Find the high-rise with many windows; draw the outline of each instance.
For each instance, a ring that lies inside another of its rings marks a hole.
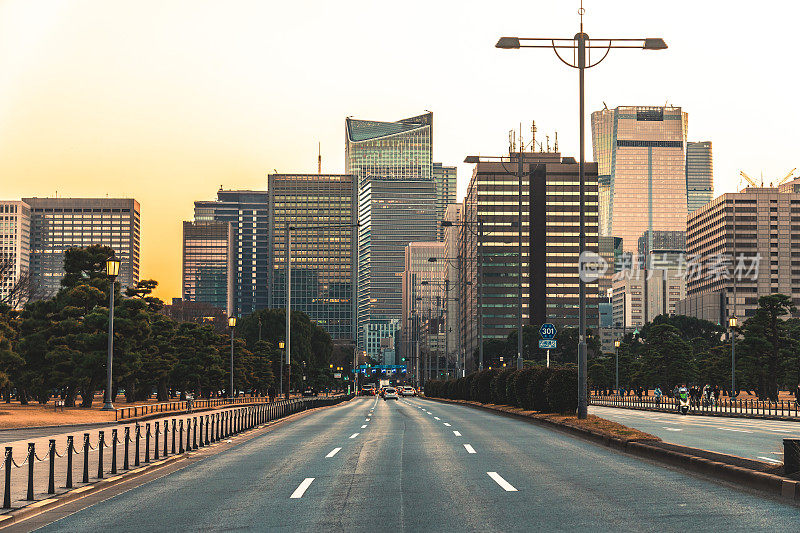
[[[267,248],[268,208],[268,196],[266,191],[234,190],[226,190],[220,189],[217,193],[217,201],[195,201],[194,222],[206,222],[210,221],[229,222],[233,225],[235,240],[235,287],[233,295],[233,314],[239,316],[249,314],[258,309],[266,308],[268,304],[268,252]]]
[[[52,296],[59,290],[64,271],[64,253],[67,249],[86,247],[96,244],[111,247],[121,263],[118,281],[123,287],[131,286],[139,281],[140,243],[140,204],[134,199],[94,198],[34,198],[22,198],[31,210],[31,256],[30,263],[32,281],[40,290],[39,296],[46,298]]]
[[[436,200],[437,222],[439,224],[438,235],[438,241],[444,241],[445,228],[440,225],[444,219],[447,208],[452,204],[456,203],[457,187],[457,167],[453,166],[445,166],[441,163],[433,163],[433,178],[435,183],[436,195]]]
[[[287,225],[291,226],[291,295],[292,309],[302,311],[328,332],[336,342],[353,342],[356,337],[354,318],[356,314],[355,299],[357,220],[357,197],[356,178],[351,175],[321,174],[274,174],[269,176],[269,262],[270,308],[283,308],[286,304],[286,277]]]
[[[690,214],[712,200],[713,196],[713,165],[712,144],[710,140],[700,142],[688,142],[686,156],[686,180],[688,213]]]
[[[198,222],[183,221],[182,301],[207,303],[220,310],[225,311],[227,316],[232,315],[235,280],[235,233],[231,222],[212,221]]]
[[[687,211],[686,137],[687,133],[687,115],[680,107],[664,106],[656,107],[628,106],[592,112],[593,150],[599,173],[599,194],[600,234],[622,238],[623,251],[636,253],[639,237],[647,230],[685,230]]]
[[[0,303],[4,303],[14,308],[19,308],[25,304],[29,297],[34,294],[30,279],[29,263],[30,259],[30,208],[24,201],[6,201],[0,200]]]

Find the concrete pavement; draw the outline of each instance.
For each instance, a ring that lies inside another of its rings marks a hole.
[[[461,406],[436,403],[416,398],[385,402],[374,398],[359,398],[281,426],[163,477],[132,489],[45,526],[42,531],[109,530],[123,531],[204,530],[366,531],[383,530],[416,531],[606,531],[712,530],[722,526],[731,531],[790,531],[800,529],[800,511],[792,505],[636,459],[533,424]],[[60,517],[56,511],[40,516],[38,524]]]
[[[660,437],[666,442],[734,455],[769,463],[783,463],[783,438],[800,438],[800,422],[720,417],[711,417],[699,415],[658,412],[596,406],[592,405],[588,407],[590,413]]]

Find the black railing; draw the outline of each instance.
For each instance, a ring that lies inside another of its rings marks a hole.
[[[26,458],[19,464],[15,461],[11,447],[6,447],[3,467],[5,479],[3,509],[12,509],[12,469],[27,467],[25,500],[34,502],[34,464],[48,461],[47,494],[56,494],[56,459],[63,459],[67,465],[63,489],[73,489],[74,456],[81,457],[82,483],[90,483],[90,455],[97,458],[96,480],[102,480],[106,473],[117,474],[118,470],[127,471],[137,469],[143,460],[145,465],[157,460],[190,452],[277,419],[312,408],[333,405],[352,399],[354,394],[315,398],[299,398],[230,408],[210,413],[191,414],[180,419],[172,418],[171,428],[168,419],[154,422],[152,431],[150,423],[134,425],[133,438],[127,425],[120,441],[117,427],[111,430],[111,443],[107,442],[104,431],[99,431],[97,443],[92,444],[89,433],[84,433],[82,449],[76,449],[73,435],[67,437],[66,449],[61,453],[57,450],[55,439],[50,439],[47,454],[41,458],[36,452],[35,443],[28,443]],[[110,447],[110,467],[107,472],[103,451]],[[122,445],[122,468],[118,469],[117,448]],[[134,445],[133,469],[130,468],[130,444]],[[163,438],[163,448],[159,450],[159,439]],[[176,453],[176,432],[179,447]],[[140,444],[144,439],[143,454]],[[207,403],[218,400],[202,400]],[[171,454],[168,446],[171,439]],[[186,435],[184,439],[184,420]]]
[[[703,414],[714,414],[749,417],[767,417],[800,418],[800,406],[795,400],[764,401],[749,399],[711,399],[703,398],[699,400],[692,399],[690,403],[690,413]],[[678,402],[676,398],[662,396],[660,399],[650,396],[639,397],[635,395],[629,396],[609,395],[590,395],[590,401],[591,405],[670,412],[678,410]]]

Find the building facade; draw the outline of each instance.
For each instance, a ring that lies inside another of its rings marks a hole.
[[[345,153],[345,173],[355,175],[359,181],[370,177],[391,180],[431,180],[433,171],[432,148],[433,113],[429,113],[392,122],[369,121],[347,118],[345,125],[346,134]]]
[[[577,326],[579,315],[579,181],[578,164],[574,158],[563,157],[558,153],[523,153],[523,187],[520,193],[517,175],[507,173],[507,168],[516,169],[520,154],[513,152],[507,161],[485,161],[475,165],[464,203],[464,225],[460,247],[461,265],[462,338],[469,362],[478,347],[478,313],[483,319],[483,339],[504,339],[518,327],[518,286],[522,287],[522,324],[537,326],[545,322],[553,322],[560,326]],[[598,253],[597,165],[589,162],[586,166],[586,250]],[[586,285],[587,323],[596,324],[598,320],[598,284],[593,282]],[[523,199],[522,226],[522,258],[519,254],[519,213],[518,198],[521,193]],[[518,271],[521,260],[523,273],[521,280]]]
[[[231,222],[210,221],[206,222],[183,221],[182,287],[182,301],[205,303],[225,312],[227,317],[233,314],[235,282],[236,278],[235,233]]]
[[[641,327],[660,315],[674,315],[679,301],[686,297],[686,281],[683,270],[670,268],[648,270],[640,269],[620,272],[614,282],[612,301],[613,308],[612,327],[618,330],[632,330]]]
[[[29,205],[22,201],[0,200],[0,303],[4,303],[15,309],[19,309],[27,302],[30,297],[35,296],[35,288],[31,285],[30,270],[30,245],[31,215]]]
[[[140,248],[140,204],[134,199],[94,198],[34,198],[22,199],[31,209],[31,247],[30,264],[32,283],[38,287],[40,297],[49,298],[59,290],[64,272],[64,252],[69,249],[99,245],[108,246],[114,250],[116,258],[121,261],[118,281],[123,288],[135,285],[139,280]]]
[[[292,309],[304,312],[316,323],[327,331],[336,342],[353,342],[356,338],[356,323],[355,291],[357,248],[357,184],[354,176],[329,174],[274,174],[269,176],[269,264],[270,308],[282,308],[286,306],[286,226],[291,223],[291,286]]]
[[[438,240],[443,242],[444,238],[445,228],[441,226],[441,222],[445,219],[445,214],[448,207],[452,204],[456,203],[457,189],[457,167],[453,166],[443,166],[442,163],[433,163],[433,177],[435,185],[436,195],[436,206],[438,229]]]
[[[731,316],[744,320],[753,315],[758,306],[758,297],[780,292],[790,297],[795,305],[800,305],[800,259],[795,252],[800,246],[800,193],[793,192],[793,187],[748,187],[737,193],[727,193],[715,199],[690,215],[687,223],[687,297],[678,305],[678,312],[725,325]]]
[[[687,132],[687,114],[678,107],[626,107],[592,112],[592,127],[594,156],[599,168],[600,234],[621,237],[624,251],[636,252],[638,237],[647,230],[684,230],[687,212],[686,136]]]
[[[460,275],[460,269],[461,259],[459,255],[459,243],[463,227],[459,225],[463,219],[463,204],[459,203],[449,205],[445,212],[444,220],[454,224],[444,228],[444,260],[446,264],[446,278],[449,282],[445,317],[447,336],[447,353],[448,359],[456,362],[456,368],[459,372],[463,367],[465,358],[462,343],[460,320],[461,313],[460,286],[462,282]]]
[[[236,261],[236,270],[235,288],[233,296],[233,314],[237,316],[246,315],[268,306],[268,253],[267,234],[269,221],[268,210],[268,196],[266,191],[232,190],[219,189],[216,201],[196,201],[194,209],[194,222],[231,222],[235,237],[234,253]]]
[[[713,199],[713,158],[711,141],[702,141],[700,142],[688,142],[686,154],[686,180],[688,213],[692,213]]]
[[[358,280],[357,285],[358,347],[374,358],[380,345],[380,338],[375,338],[374,334],[383,334],[387,324],[399,323],[403,317],[402,298],[402,274],[404,270],[405,247],[411,242],[422,241],[436,241],[437,232],[434,180],[408,180],[364,178],[359,186]]]

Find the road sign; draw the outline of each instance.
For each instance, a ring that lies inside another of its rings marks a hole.
[[[556,328],[553,324],[549,323],[545,323],[540,326],[539,333],[542,339],[554,339],[556,335]]]
[[[540,339],[539,342],[539,348],[542,349],[556,349],[557,343],[558,342],[554,339]]]
[[[334,373],[333,376],[335,379],[340,379],[342,376],[342,374],[340,373]]]

